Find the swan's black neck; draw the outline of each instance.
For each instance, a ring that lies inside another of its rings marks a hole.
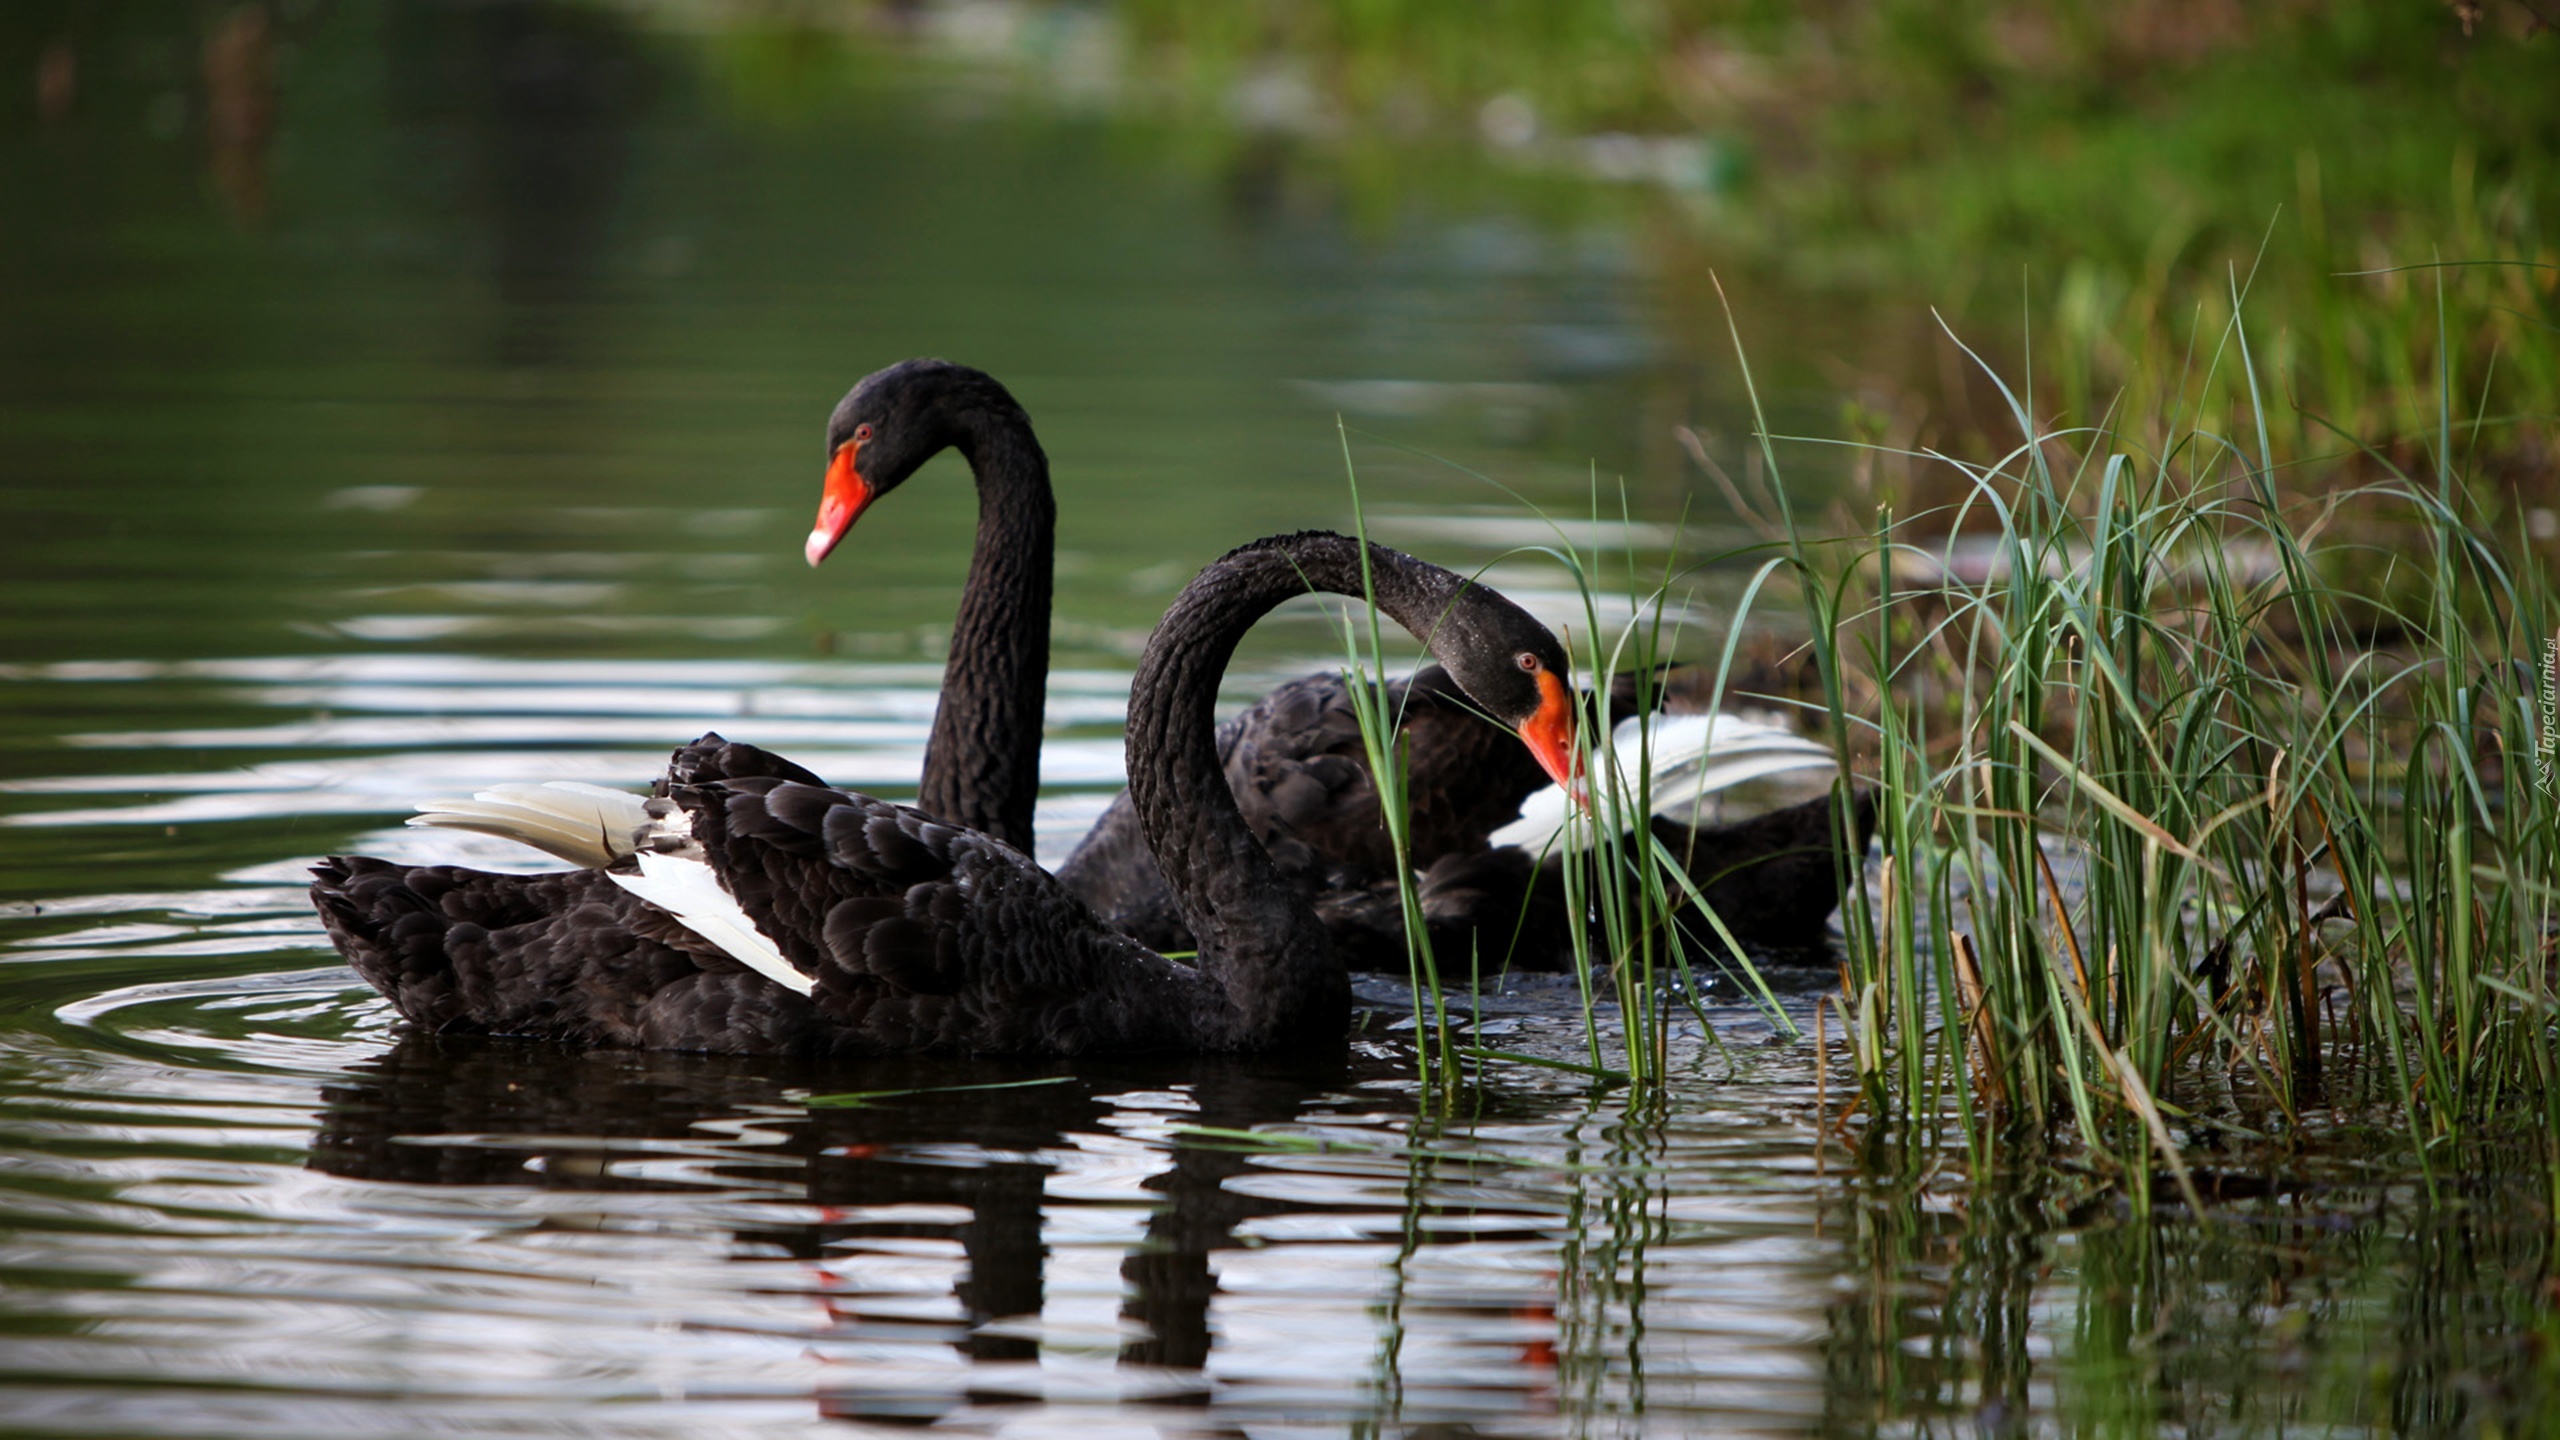
[[[1202,1018],[1210,1039],[1247,1049],[1267,1045],[1300,1030],[1338,1035],[1348,1010],[1348,980],[1316,915],[1263,850],[1235,804],[1216,751],[1213,714],[1218,685],[1237,643],[1254,622],[1287,599],[1313,591],[1362,596],[1361,546],[1346,536],[1310,532],[1259,541],[1231,553],[1202,572],[1168,610],[1151,639],[1133,682],[1126,736],[1130,790],[1142,832],[1200,949],[1199,965],[1226,994],[1228,1015]],[[1461,577],[1372,545],[1370,577],[1380,609],[1426,642],[1465,583]],[[1231,1023],[1234,1035],[1214,1033]]]
[[[941,700],[924,757],[919,809],[997,838],[1028,854],[1033,848],[1032,818],[1038,783],[1051,607],[1055,505],[1045,457],[1022,410],[1008,404],[972,410],[960,419],[955,445],[973,466],[979,497],[977,540],[965,590],[952,630]]]

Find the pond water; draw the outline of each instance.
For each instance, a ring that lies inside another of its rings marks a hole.
[[[2424,1189],[2336,1156],[2216,1212],[2131,1222],[2101,1193],[1965,1186],[1849,1139],[1811,1043],[1722,1007],[1659,1103],[1499,1067],[1445,1110],[1420,1104],[1391,986],[1344,1053],[1308,1059],[1033,1066],[952,1061],[810,1067],[417,1037],[335,960],[301,894],[302,866],[330,851],[529,864],[505,845],[400,828],[412,801],[510,779],[643,783],[672,744],[713,726],[884,794],[912,789],[975,505],[950,459],[873,513],[823,571],[801,565],[827,408],[860,373],[913,353],[970,360],[1011,383],[1038,423],[1061,487],[1060,588],[1040,845],[1061,854],[1116,785],[1126,672],[1154,614],[1200,563],[1256,534],[1350,521],[1341,419],[1376,531],[1556,610],[1560,580],[1510,548],[1546,536],[1490,478],[1558,513],[1608,516],[1576,537],[1707,555],[1746,538],[1666,438],[1679,421],[1739,434],[1733,385],[1624,191],[1485,176],[1381,216],[1311,163],[1018,93],[925,50],[864,52],[860,84],[774,98],[762,70],[599,7],[411,3],[280,8],[258,37],[178,4],[0,17],[0,62],[41,75],[67,33],[77,85],[0,132],[0,1309],[0,1430],[86,1436],[842,1434],[925,1422],[985,1434],[2243,1433],[2366,1428],[2452,1434],[2534,1413],[2549,1240],[2493,1180]],[[1807,296],[1759,358],[1784,414],[1820,413],[1820,302]],[[1237,694],[1326,663],[1330,634],[1311,611],[1266,624],[1232,680]],[[1505,1048],[1571,1048],[1562,999],[1530,994],[1484,1027]],[[1679,599],[1711,644],[1748,563],[1709,566]],[[1804,1023],[1819,973],[1784,997]]]

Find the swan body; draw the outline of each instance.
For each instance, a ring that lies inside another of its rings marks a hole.
[[[1201,572],[1152,636],[1133,683],[1128,739],[1132,801],[1147,846],[1199,946],[1197,964],[1182,964],[1104,926],[1070,890],[1005,841],[884,800],[829,788],[789,761],[711,735],[679,749],[650,799],[563,787],[513,787],[431,810],[422,821],[548,840],[608,866],[525,876],[337,857],[314,866],[313,903],[348,962],[418,1026],[539,1036],[575,1043],[751,1053],[1226,1051],[1340,1040],[1349,986],[1322,924],[1250,831],[1223,779],[1211,720],[1218,681],[1242,632],[1279,602],[1311,588],[1356,595],[1373,583],[1379,607],[1431,644],[1472,701],[1524,734],[1559,768],[1571,749],[1571,706],[1555,637],[1496,593],[1395,551],[1310,531],[1246,545]]]

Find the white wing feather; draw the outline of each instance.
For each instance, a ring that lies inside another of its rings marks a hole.
[[[583,868],[607,870],[609,879],[642,900],[670,914],[684,926],[751,969],[802,995],[813,993],[814,980],[794,967],[729,893],[689,839],[690,817],[679,808],[662,804],[654,815],[645,797],[578,782],[557,781],[540,784],[502,784],[477,793],[471,800],[437,801],[422,806],[410,825],[471,831],[525,843]],[[636,856],[639,874],[615,872],[608,868]]]
[[[477,793],[472,799],[428,802],[407,823],[413,826],[466,830],[517,841],[584,868],[603,869],[637,852],[639,836],[654,824],[643,796],[574,781],[555,781],[542,784],[505,783]]]
[[[1652,781],[1649,798],[1651,814],[1687,821],[1709,796],[1752,781],[1783,773],[1838,767],[1836,758],[1826,746],[1779,726],[1728,715],[1654,715],[1623,720],[1613,731],[1611,745],[1626,793],[1634,792],[1639,749],[1650,730]],[[1543,852],[1565,838],[1574,804],[1562,788],[1551,786],[1528,797],[1518,818],[1490,836],[1492,844]],[[1589,827],[1576,826],[1568,832],[1577,847],[1588,843]]]
[[[812,994],[815,982],[788,961],[719,882],[711,867],[702,860],[643,851],[638,854],[639,875],[608,871],[608,878],[639,898],[670,913],[685,926],[753,970],[802,995]]]

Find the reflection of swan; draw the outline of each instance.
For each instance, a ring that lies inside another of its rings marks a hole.
[[[920,1057],[829,1064],[587,1051],[488,1037],[436,1037],[413,1031],[328,1086],[308,1162],[315,1171],[386,1187],[463,1187],[450,1203],[416,1192],[397,1206],[407,1216],[451,1207],[509,1231],[536,1219],[544,1230],[600,1228],[623,1238],[594,1257],[599,1273],[712,1237],[731,1248],[736,1268],[689,1276],[688,1313],[725,1290],[747,1300],[803,1289],[828,1315],[811,1339],[858,1338],[868,1351],[929,1360],[944,1343],[977,1362],[1035,1359],[1040,1342],[992,1321],[1049,1313],[1049,1187],[1080,1155],[1075,1137],[1120,1131],[1145,1114],[1097,1097],[1126,1086],[1187,1095],[1180,1120],[1227,1134],[1294,1120],[1313,1097],[1342,1091],[1341,1058],[1189,1058],[1176,1086],[1158,1068],[1120,1073],[1087,1067],[1063,1083],[983,1088],[988,1079],[1040,1078],[1033,1067]],[[1126,1364],[1198,1369],[1212,1352],[1213,1254],[1235,1247],[1234,1227],[1246,1218],[1300,1207],[1237,1194],[1221,1183],[1250,1165],[1250,1152],[1225,1140],[1168,1141],[1142,1191],[1124,1153],[1092,1158],[1148,1212],[1144,1234],[1121,1258]],[[916,1369],[898,1364],[886,1397],[859,1366],[824,1384],[827,1413],[911,1419],[961,1406],[986,1372],[936,1367],[948,1387],[914,1390]],[[947,1313],[918,1314],[916,1293],[869,1291],[847,1257],[924,1240],[957,1244]],[[862,1108],[800,1109],[788,1097],[801,1090],[899,1091],[895,1098]],[[608,1331],[631,1320],[621,1289],[608,1289],[618,1313],[598,1321]],[[504,1267],[507,1241],[501,1233],[478,1264]],[[576,1268],[536,1281],[576,1288],[588,1283]],[[470,1304],[467,1291],[428,1304]]]
[[[1573,731],[1563,652],[1551,633],[1496,593],[1406,555],[1320,531],[1248,544],[1210,566],[1175,600],[1150,642],[1133,681],[1127,742],[1134,802],[1153,855],[1200,945],[1197,965],[1178,964],[1102,927],[1065,888],[1010,846],[891,803],[827,788],[787,762],[710,737],[679,750],[659,800],[558,795],[591,801],[602,850],[635,852],[612,869],[515,876],[367,859],[330,859],[315,867],[314,902],[348,961],[417,1025],[543,1036],[583,1043],[748,1053],[1234,1051],[1339,1039],[1348,1012],[1348,983],[1319,922],[1250,832],[1224,781],[1210,723],[1218,682],[1243,632],[1278,603],[1309,590],[1363,594],[1433,648],[1472,700],[1564,767]]]
[[[705,1128],[703,1124],[774,1110],[790,1085],[821,1083],[822,1070],[776,1072],[774,1060],[593,1052],[487,1037],[444,1037],[410,1030],[379,1056],[358,1063],[322,1090],[324,1108],[307,1162],[315,1170],[376,1183],[648,1192],[697,1189],[703,1173],[675,1182],[623,1163],[661,1157],[679,1145],[709,1170],[734,1159],[738,1185],[762,1188],[775,1177],[775,1159],[802,1157],[810,1143],[805,1125],[777,1125],[744,1135]]]

